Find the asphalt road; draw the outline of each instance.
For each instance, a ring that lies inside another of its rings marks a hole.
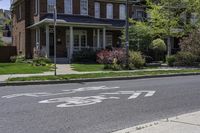
[[[200,110],[200,76],[187,76],[185,77],[157,78],[153,79],[128,80],[103,82],[97,82],[74,84],[48,85],[0,87],[0,133],[109,133],[121,129],[152,121]]]

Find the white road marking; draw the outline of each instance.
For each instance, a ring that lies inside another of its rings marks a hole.
[[[154,95],[156,91],[119,91],[115,92],[107,93],[102,93],[100,94],[107,95],[116,95],[127,94],[131,94],[131,96],[127,99],[134,99],[138,97],[143,93],[146,93],[144,97],[150,97]]]
[[[91,105],[95,104],[100,103],[104,100],[109,99],[120,99],[117,97],[107,97],[103,95],[99,95],[101,96],[96,96],[80,97],[69,97],[57,98],[45,100],[38,102],[41,103],[64,103],[62,104],[57,105],[57,107],[65,108],[66,107],[76,107],[80,106],[78,107],[82,106]]]
[[[79,97],[63,97],[51,99],[44,100],[37,102],[40,103],[47,103],[45,104],[52,103],[58,103],[57,107],[65,108],[66,107],[73,107],[82,106],[91,105],[103,102],[104,100],[113,99],[120,99],[120,97],[109,97],[105,95],[131,95],[127,98],[130,100],[130,99],[134,99],[138,97],[143,94],[145,94],[144,97],[150,97],[154,95],[156,91],[147,90],[143,90],[141,91],[120,91],[105,93],[100,93],[100,95],[93,96]],[[7,98],[7,99],[19,97],[39,97],[56,96],[63,95],[72,94],[80,92],[106,90],[111,90],[121,88],[119,87],[112,87],[102,86],[99,86],[95,87],[84,87],[76,89],[65,90],[61,90],[63,91],[59,93],[50,93],[44,92],[30,93],[12,94],[13,95],[2,96],[2,98]]]
[[[59,93],[49,93],[45,92],[29,93],[13,94],[12,95],[2,96],[2,98],[9,98],[7,99],[12,98],[21,97],[25,96],[30,97],[43,97],[50,96],[65,95],[79,92],[90,91],[94,91],[103,90],[116,89],[121,87],[109,87],[103,86],[99,86],[97,87],[86,87],[75,89],[67,90],[63,90],[63,92]]]

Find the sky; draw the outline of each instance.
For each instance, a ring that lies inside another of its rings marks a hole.
[[[10,0],[0,0],[0,9],[9,9],[10,7]]]

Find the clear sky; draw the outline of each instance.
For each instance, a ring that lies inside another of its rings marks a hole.
[[[0,0],[0,9],[9,9],[10,7],[10,0]]]

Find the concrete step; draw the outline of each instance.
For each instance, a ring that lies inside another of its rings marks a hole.
[[[64,58],[57,58],[56,61],[57,64],[69,64],[69,60],[70,59],[66,58],[62,57]],[[51,62],[54,62],[54,58],[49,58],[53,61]]]

